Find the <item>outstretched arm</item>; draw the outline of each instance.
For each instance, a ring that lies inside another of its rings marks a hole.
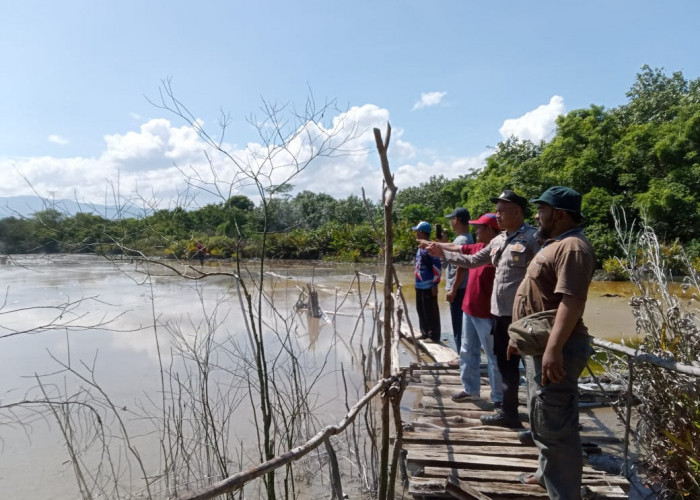
[[[441,242],[426,240],[418,240],[420,248],[428,249],[429,253],[433,256],[438,257],[442,257],[442,252],[446,250],[448,251],[459,252],[462,245],[448,242]]]

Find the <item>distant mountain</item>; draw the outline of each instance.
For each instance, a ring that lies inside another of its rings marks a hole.
[[[134,206],[128,207],[126,209],[113,206],[98,205],[79,203],[73,200],[64,199],[54,200],[49,200],[34,196],[23,195],[25,196],[0,197],[0,218],[11,217],[30,217],[37,212],[49,209],[54,209],[66,215],[71,216],[81,212],[90,213],[101,216],[107,219],[130,218],[141,217],[145,214],[144,210]],[[150,213],[149,209],[146,213]]]

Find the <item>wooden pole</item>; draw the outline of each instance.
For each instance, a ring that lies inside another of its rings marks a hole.
[[[377,394],[384,393],[393,382],[393,379],[385,379],[380,381],[365,394],[350,410],[341,422],[336,425],[327,426],[306,443],[269,460],[246,471],[240,472],[213,484],[198,492],[185,494],[179,497],[180,500],[206,500],[214,498],[220,495],[238,490],[251,480],[262,476],[284,465],[304,456],[324,443],[328,436],[339,434],[354,420],[362,408]]]
[[[384,220],[384,280],[383,363],[382,372],[385,379],[391,377],[391,352],[393,304],[393,222],[392,217],[393,201],[397,191],[390,171],[387,152],[391,134],[391,125],[387,124],[386,139],[382,139],[381,131],[377,128],[373,129],[376,145],[380,159],[384,180],[384,187],[382,196]],[[380,475],[378,497],[381,500],[387,499],[390,432],[390,399],[386,393],[382,401],[381,417],[381,442]]]
[[[635,363],[633,358],[627,355],[628,367],[628,385],[626,401],[625,433],[624,440],[623,465],[623,475],[628,478],[630,477],[629,462],[629,439],[631,424],[631,416],[633,400],[634,363]]]
[[[700,366],[685,365],[669,359],[665,359],[650,353],[644,352],[601,339],[594,337],[592,339],[592,344],[624,355],[629,356],[638,363],[650,363],[669,370],[697,377],[700,377]]]

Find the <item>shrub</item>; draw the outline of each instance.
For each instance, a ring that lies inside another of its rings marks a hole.
[[[620,255],[620,249],[615,231],[611,229],[608,225],[600,223],[585,226],[585,234],[593,246],[598,262],[603,262],[613,257]]]
[[[632,390],[639,403],[636,408],[638,415],[637,438],[643,451],[643,461],[648,477],[659,493],[660,498],[700,498],[700,484],[698,480],[700,469],[700,383],[697,377],[646,362],[636,362]],[[626,259],[625,263],[631,280],[636,286],[639,294],[630,301],[640,337],[638,351],[688,366],[698,366],[700,353],[700,328],[687,300],[682,300],[670,292],[668,274],[669,260],[678,260],[671,248],[663,249],[652,229],[645,225],[638,231],[619,228]],[[607,368],[610,376],[624,383],[628,371],[626,362],[612,361]],[[686,262],[686,285],[698,292],[699,278],[689,265],[688,259],[680,258],[680,262]]]
[[[623,281],[629,280],[629,273],[627,269],[627,261],[623,259],[613,258],[608,258],[603,261],[604,280]]]
[[[233,239],[223,236],[215,236],[207,238],[204,242],[210,256],[218,258],[230,258],[236,254],[236,243]]]
[[[416,253],[417,245],[415,234],[411,229],[411,225],[405,222],[403,222],[394,226],[394,242],[393,255],[395,260],[402,261],[410,261],[414,259]]]

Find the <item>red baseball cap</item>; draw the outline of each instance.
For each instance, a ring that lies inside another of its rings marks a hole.
[[[487,225],[493,228],[498,231],[500,230],[496,216],[496,214],[492,213],[485,213],[475,220],[470,220],[469,223],[471,225]]]

